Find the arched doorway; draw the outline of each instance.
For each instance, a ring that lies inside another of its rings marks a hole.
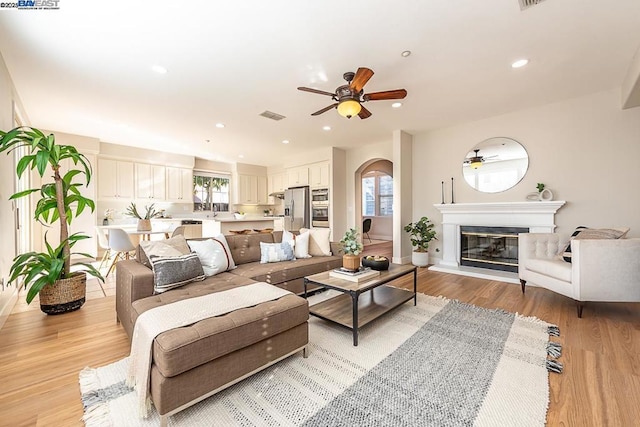
[[[355,193],[356,219],[362,235],[362,240],[364,245],[389,242],[393,240],[393,163],[386,159],[371,159],[363,164],[356,172],[356,189]]]

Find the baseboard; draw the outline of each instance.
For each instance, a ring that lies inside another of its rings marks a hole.
[[[17,301],[18,297],[18,290],[14,287],[10,293],[7,289],[2,293],[7,293],[7,294],[5,299],[5,295],[0,296],[0,329],[1,329],[9,316],[15,305]]]

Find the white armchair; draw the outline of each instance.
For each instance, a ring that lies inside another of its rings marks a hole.
[[[595,239],[573,240],[571,246],[572,264],[562,260],[561,255],[570,237],[552,233],[521,233],[519,237],[519,248],[518,252],[519,276],[523,294],[527,282],[533,285],[545,288],[576,300],[578,317],[582,317],[583,302],[640,302],[640,239]]]

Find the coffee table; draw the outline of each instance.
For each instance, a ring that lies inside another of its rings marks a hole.
[[[304,297],[307,298],[307,286],[311,283],[324,288],[337,290],[343,294],[311,306],[309,310],[312,315],[351,329],[353,336],[353,345],[358,346],[358,329],[378,318],[384,314],[412,299],[417,305],[417,267],[410,265],[391,264],[388,270],[380,272],[380,275],[368,280],[357,283],[344,279],[331,277],[328,271],[304,277]],[[410,273],[413,273],[413,292],[406,290],[383,285]]]

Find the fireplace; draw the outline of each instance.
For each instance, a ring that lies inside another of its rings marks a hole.
[[[524,232],[553,232],[555,228],[555,213],[566,203],[563,201],[531,201],[527,202],[458,203],[433,205],[442,215],[442,230],[438,237],[442,245],[442,258],[437,260],[435,265],[431,266],[430,270],[515,283],[519,283],[517,273],[517,259],[505,261],[504,264],[516,264],[516,269],[509,271],[486,268],[500,265],[493,262],[499,253],[507,254],[514,254],[513,243],[517,240],[517,236],[511,237],[479,238],[473,237],[480,242],[480,246],[489,246],[493,243],[493,249],[483,252],[479,249],[465,251],[467,255],[471,252],[472,257],[466,256],[463,258],[488,258],[479,260],[475,259],[467,260],[462,260],[463,246],[461,235],[461,228],[471,226],[486,228],[495,228],[524,229]],[[466,266],[467,261],[474,263],[484,261],[484,265]]]
[[[518,233],[526,233],[530,229],[523,227],[495,227],[473,226],[460,226],[460,265],[466,266],[513,272],[518,272]]]

